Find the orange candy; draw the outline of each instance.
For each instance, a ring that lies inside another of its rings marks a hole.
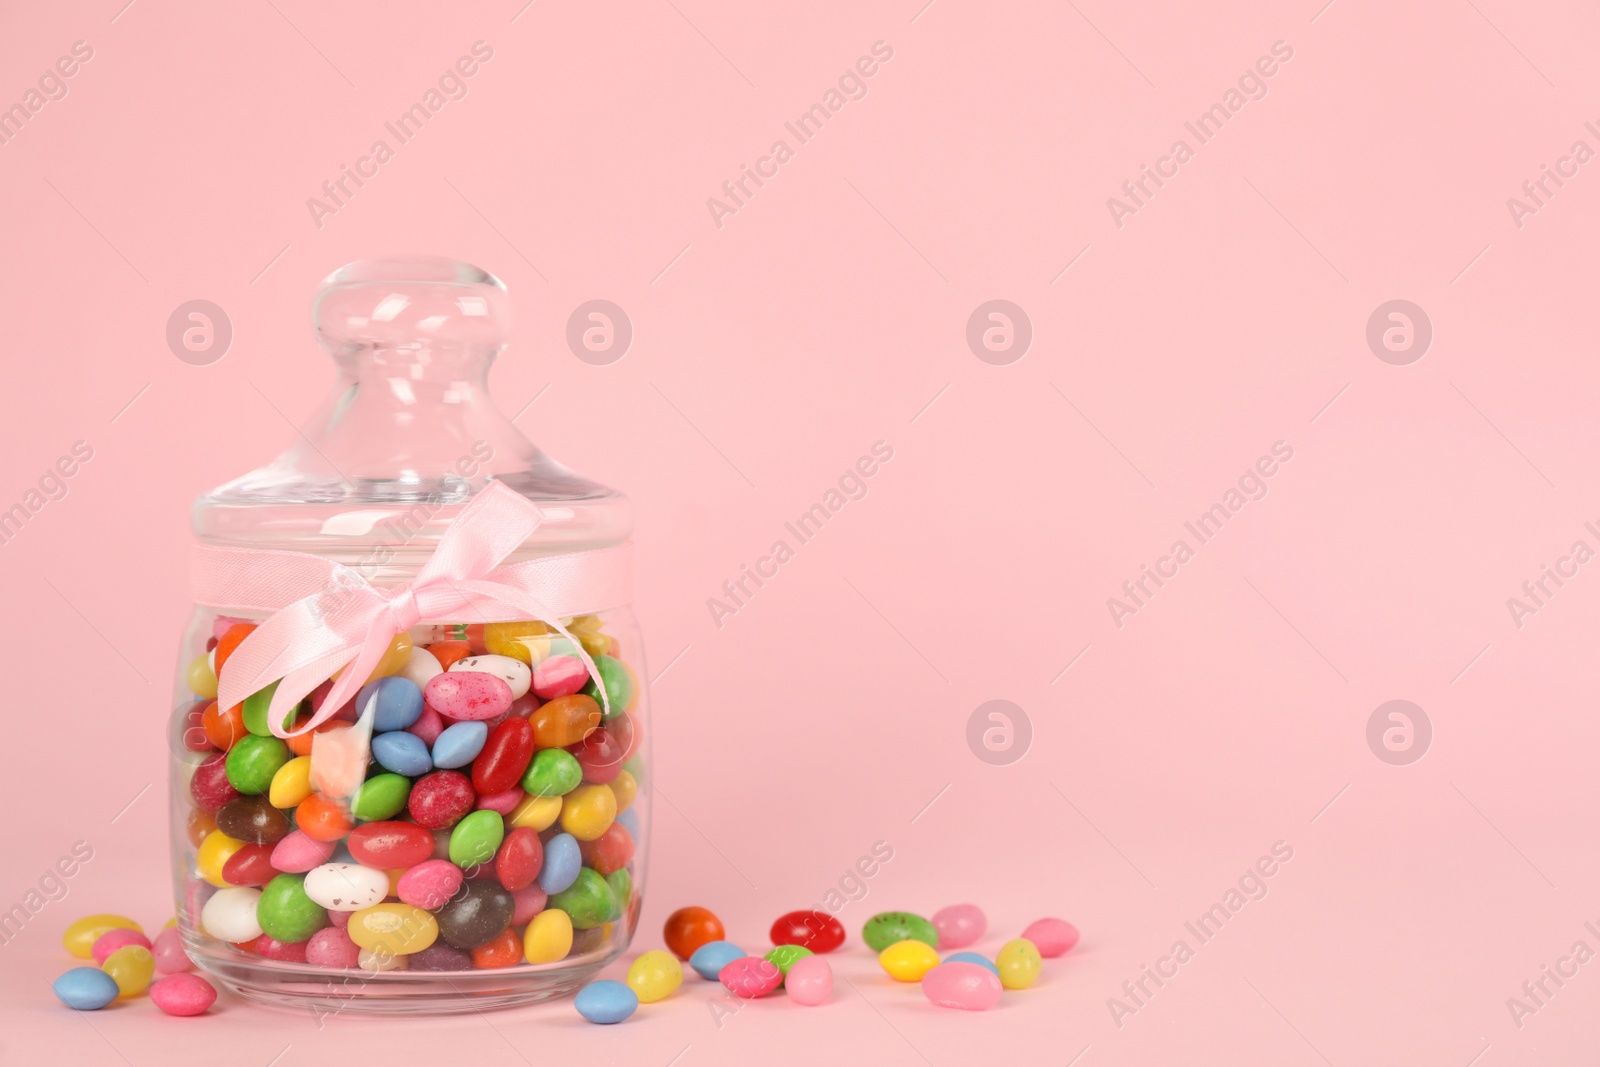
[[[704,907],[692,906],[675,910],[667,919],[664,930],[664,939],[667,946],[679,959],[686,960],[700,947],[710,942],[724,939],[725,934],[722,922],[710,911]]]
[[[574,694],[552,700],[536,709],[529,721],[533,727],[536,745],[540,748],[562,748],[582,742],[601,723],[602,712],[595,700],[584,694]]]
[[[208,741],[216,748],[222,751],[228,751],[235,743],[246,735],[247,731],[244,725],[242,705],[236,705],[225,712],[221,711],[217,702],[212,700],[202,713],[201,720],[202,729]]]
[[[465,641],[450,641],[437,643],[426,646],[426,650],[432,654],[444,670],[448,671],[454,663],[473,654],[470,644]]]
[[[352,822],[340,803],[320,793],[313,793],[298,805],[295,811],[295,825],[308,836],[319,841],[338,841],[352,830]]]
[[[507,929],[488,943],[471,950],[473,966],[480,969],[489,969],[513,966],[523,962],[523,942],[512,929]]]
[[[187,832],[190,843],[197,848],[200,844],[216,827],[216,822],[214,816],[198,808],[193,808],[190,813],[187,822]]]
[[[243,641],[257,628],[255,623],[237,623],[230,627],[218,640],[214,653],[214,670],[219,679],[226,661]]]
[[[329,719],[310,731],[285,740],[290,750],[296,756],[311,756],[313,735],[331,731],[351,728],[351,723],[336,719]],[[311,717],[307,715],[301,715],[291,724],[290,731],[300,729]]]

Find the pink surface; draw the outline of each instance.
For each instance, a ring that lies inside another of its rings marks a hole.
[[[94,51],[0,150],[6,240],[0,270],[7,371],[0,506],[18,502],[83,441],[24,528],[0,547],[7,677],[6,855],[0,907],[21,902],[77,840],[94,855],[0,952],[7,1062],[320,1064],[360,1052],[459,1054],[483,1064],[808,1062],[825,1045],[844,1062],[959,1064],[1006,1054],[1075,1064],[1577,1064],[1591,1056],[1600,964],[1570,961],[1600,947],[1594,650],[1600,581],[1571,551],[1600,549],[1591,241],[1600,213],[1595,10],[1578,2],[1075,4],[672,2],[238,5],[108,0],[0,11],[0,101],[19,99],[81,40]],[[155,930],[171,912],[165,868],[162,723],[185,604],[186,508],[195,494],[269,458],[328,391],[332,370],[306,328],[314,282],[346,260],[416,249],[489,267],[511,286],[520,319],[492,382],[503,407],[555,457],[631,494],[639,509],[639,613],[651,642],[660,809],[640,951],[675,906],[707,904],[753,949],[777,915],[852,889],[835,1002],[815,1009],[762,1001],[729,1018],[698,979],[617,1029],[588,1028],[566,1004],[444,1021],[313,1020],[221,1001],[205,1019],[171,1020],[143,1002],[76,1017],[51,998],[62,927],[92,910],[129,911]],[[987,1016],[941,1011],[877,971],[858,938],[871,912],[970,902],[988,911],[987,952],[1046,913],[1076,922],[1084,942]],[[195,366],[167,347],[168,316],[192,299],[224,308],[233,336],[221,361]],[[494,51],[421,128],[379,165],[369,146],[480,40]],[[1425,308],[1432,343],[1397,353],[1368,345],[1368,318],[1391,299]],[[585,348],[570,315],[592,299],[625,308],[632,342],[619,362]],[[1375,709],[1410,700],[1432,725],[1425,759],[1386,763],[1387,710],[1367,740]],[[879,443],[879,461],[804,544],[787,530]],[[991,700],[1012,701],[1016,763],[981,761]],[[783,539],[793,552],[743,603],[707,604]],[[851,95],[804,144],[785,128],[841,83]],[[345,165],[371,175],[334,213],[306,205]],[[1203,142],[1185,127],[1242,84],[1238,112]],[[1237,887],[1237,913],[1204,942],[1187,928]],[[748,166],[768,175],[733,211],[722,189]],[[977,316],[992,299],[1024,308],[1030,329]],[[879,841],[894,852],[869,881],[850,873]],[[1217,503],[1229,517],[1203,541],[1187,528]],[[871,77],[840,79],[882,41]]]

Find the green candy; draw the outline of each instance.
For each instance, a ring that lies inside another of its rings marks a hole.
[[[938,937],[934,925],[926,919],[909,912],[885,912],[874,916],[865,923],[862,933],[863,940],[873,952],[880,953],[892,944],[907,940],[918,940],[934,948],[938,948]]]
[[[449,844],[449,859],[458,866],[464,868],[487,862],[493,858],[504,838],[504,820],[500,814],[492,810],[484,809],[472,812],[456,824],[451,833]]]
[[[592,868],[584,867],[580,871],[577,879],[571,887],[549,898],[547,907],[559,909],[567,913],[575,929],[590,929],[609,921],[617,909],[617,901],[611,885]]]
[[[610,720],[623,712],[633,695],[633,681],[626,668],[621,661],[609,655],[603,654],[593,658],[609,702],[609,714],[604,717]],[[592,677],[582,691],[604,707],[606,702],[601,700],[600,687]]]
[[[291,759],[292,755],[285,742],[275,737],[249,734],[238,740],[228,752],[225,761],[226,776],[230,784],[242,794],[258,795],[267,791],[277,770]]]
[[[522,788],[530,795],[544,797],[562,796],[576,788],[582,782],[583,768],[572,754],[560,748],[547,748],[539,751],[529,765],[522,779]]]
[[[278,941],[292,943],[304,942],[329,923],[325,910],[309,898],[303,887],[304,876],[296,874],[280,874],[271,880],[262,890],[257,906],[257,921],[264,933]]]
[[[627,868],[621,868],[606,876],[606,881],[612,891],[616,904],[616,910],[610,918],[614,920],[622,917],[631,902],[633,885],[631,875]]]
[[[352,812],[357,819],[364,821],[377,821],[389,819],[404,809],[409,798],[410,780],[402,775],[391,773],[381,773],[367,780],[359,787],[352,800]]]
[[[799,945],[782,945],[774,948],[766,954],[765,959],[776,966],[785,977],[795,962],[804,957],[813,955],[812,951]]]
[[[276,681],[269,686],[246,697],[242,705],[242,711],[244,726],[249,733],[260,736],[273,736],[268,721],[268,714],[271,702],[278,685]],[[300,705],[296,705],[287,712],[281,725],[285,730],[290,727],[300,711]]]

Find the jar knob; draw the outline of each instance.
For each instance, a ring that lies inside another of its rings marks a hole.
[[[510,325],[510,300],[504,284],[493,275],[473,265],[439,257],[419,256],[357,261],[340,268],[321,282],[313,306],[313,324],[320,343],[337,355],[365,348],[426,348],[453,347],[487,351],[491,355],[505,344]]]

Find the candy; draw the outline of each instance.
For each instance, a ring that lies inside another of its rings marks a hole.
[[[471,656],[458,660],[448,670],[480,672],[495,676],[506,682],[511,691],[513,700],[517,700],[528,694],[533,676],[528,664],[509,656],[488,654],[479,656]]]
[[[388,649],[372,672],[371,678],[380,678],[396,674],[409,662],[410,652],[414,646],[408,633],[402,631],[393,638]]]
[[[527,962],[531,964],[551,963],[564,959],[572,949],[574,933],[570,917],[565,912],[555,909],[547,909],[536,914],[528,924],[524,936],[524,952]]]
[[[303,963],[307,961],[307,950],[308,942],[283,942],[264,934],[255,940],[254,951],[264,958],[278,961]]]
[[[540,643],[535,639],[551,632],[544,623],[535,621],[514,622],[490,623],[483,627],[483,645],[489,653],[514,658],[524,663],[531,663],[533,659],[532,651]]]
[[[69,970],[56,979],[52,986],[56,996],[68,1007],[77,1010],[97,1010],[113,1002],[119,996],[119,988],[116,980],[98,968],[79,967]]]
[[[571,835],[563,833],[556,835],[545,843],[544,864],[537,881],[541,888],[553,896],[567,890],[577,880],[582,864],[581,854],[577,841]]]
[[[626,811],[633,803],[637,795],[639,787],[636,778],[625,769],[619,769],[618,773],[608,784],[617,798],[617,809],[619,814]]]
[[[249,795],[257,795],[267,791],[276,772],[292,758],[287,744],[275,737],[250,734],[238,740],[225,756],[227,780],[238,792]]]
[[[269,720],[270,705],[277,689],[277,683],[275,682],[265,688],[247,697],[241,706],[244,726],[249,733],[261,736],[272,736]],[[286,729],[291,725],[300,709],[296,706],[289,708],[281,720],[281,725]]]
[[[582,781],[583,771],[577,759],[570,753],[560,748],[545,748],[536,753],[522,778],[521,786],[528,794],[538,797],[550,797],[561,796],[575,789]]]
[[[1058,918],[1042,918],[1029,925],[1023,932],[1021,937],[1035,944],[1042,958],[1055,958],[1071,950],[1079,941],[1079,931],[1070,923]]]
[[[504,833],[504,821],[501,815],[492,811],[481,810],[475,811],[461,819],[452,830],[449,841],[449,856],[451,861],[464,868],[487,862],[494,856],[503,841]]]
[[[969,963],[981,966],[989,970],[998,981],[1000,972],[994,962],[976,952],[956,952],[946,957],[944,963]]]
[[[891,945],[908,939],[922,942],[931,948],[937,948],[938,936],[932,923],[922,917],[906,912],[885,912],[871,917],[863,927],[862,937],[867,946],[875,952],[880,953]]]
[[[508,711],[513,699],[511,688],[502,678],[485,672],[447,671],[429,680],[424,691],[427,704],[444,717],[454,720],[483,720],[496,718]]]
[[[502,792],[478,796],[476,808],[482,810],[490,810],[503,815],[508,815],[515,810],[526,796],[520,787],[514,786]]]
[[[981,939],[987,928],[987,922],[983,912],[976,905],[960,904],[941,909],[932,916],[932,922],[937,934],[938,948],[942,950],[965,948]]]
[[[829,913],[818,910],[797,910],[782,915],[773,924],[770,931],[770,938],[774,945],[800,945],[820,954],[834,951],[842,945],[846,937],[846,932],[841,922]]]
[[[1002,997],[1001,980],[989,970],[977,963],[948,960],[928,971],[922,980],[922,990],[929,1001],[937,1006],[978,1011],[993,1008]]]
[[[232,887],[220,889],[206,900],[201,913],[201,928],[216,940],[237,943],[251,941],[263,932],[257,918],[257,906],[262,896],[261,891],[251,888]]]
[[[641,954],[630,966],[626,975],[626,983],[636,995],[640,1003],[652,1003],[662,1000],[679,988],[683,979],[682,965],[671,953],[659,950],[652,950]]]
[[[266,798],[259,796],[239,796],[225,804],[215,815],[218,829],[233,839],[251,844],[273,844],[288,834],[290,826],[286,816]]]
[[[322,793],[313,793],[298,805],[295,811],[295,823],[298,831],[307,836],[323,842],[337,841],[349,833],[353,825],[348,815],[339,801]]]
[[[664,940],[668,948],[680,959],[689,959],[697,949],[708,943],[724,940],[724,928],[720,920],[706,908],[694,906],[678,909],[669,915],[664,925]]]
[[[308,895],[304,884],[311,875],[281,874],[268,883],[261,891],[257,909],[257,919],[262,933],[282,942],[302,942],[329,923],[324,909]]]
[[[593,658],[609,701],[609,717],[613,717],[627,708],[634,695],[634,686],[631,674],[622,662],[611,655],[601,654]],[[588,679],[582,691],[598,703],[600,699],[600,686],[592,679]]]
[[[764,958],[779,968],[780,972],[786,976],[794,963],[813,954],[809,949],[796,945],[782,945],[774,948],[768,952]]]
[[[927,972],[939,965],[940,960],[936,951],[925,943],[912,938],[891,944],[879,954],[879,963],[888,974],[899,982],[919,982]]]
[[[743,957],[727,964],[718,974],[718,981],[736,995],[745,999],[753,999],[765,996],[777,989],[783,979],[783,975],[775,965],[766,960],[753,957]]]
[[[398,880],[397,895],[402,902],[432,911],[443,907],[455,894],[462,884],[464,877],[462,870],[450,861],[439,859],[430,859],[407,869]]]
[[[245,844],[231,855],[221,867],[221,880],[229,886],[262,886],[281,872],[272,866],[271,857],[274,847],[266,844]]]
[[[355,817],[364,821],[378,821],[390,819],[406,808],[411,786],[410,780],[402,775],[387,773],[368,778],[357,790],[351,800],[351,812]]]
[[[217,692],[217,678],[211,666],[209,655],[203,654],[191,661],[185,671],[185,683],[196,696],[206,699],[215,699]]]
[[[1019,990],[1028,988],[1036,981],[1042,968],[1041,953],[1030,940],[1018,938],[1006,943],[997,954],[995,962],[998,969],[1001,984],[1008,990]]]
[[[540,661],[532,670],[532,690],[540,698],[547,701],[575,694],[582,690],[589,677],[587,669],[581,660],[574,656],[558,655]]]
[[[149,989],[149,997],[157,1007],[168,1015],[183,1017],[195,1016],[203,1013],[215,1002],[217,994],[215,988],[205,979],[196,974],[170,974],[155,982]]]
[[[120,997],[126,998],[141,995],[149,988],[155,974],[155,963],[153,955],[147,947],[136,945],[125,945],[111,953],[101,965],[101,969],[113,979],[118,988]]]
[[[444,670],[439,661],[429,649],[414,647],[408,653],[406,665],[402,667],[397,676],[408,680],[420,689],[424,688],[429,681]]]
[[[117,928],[106,932],[96,939],[91,948],[91,955],[96,963],[103,964],[108,956],[119,949],[129,945],[133,945],[148,948],[152,947],[150,940],[140,931],[129,928]]]
[[[468,881],[436,914],[441,938],[447,943],[459,949],[470,950],[489,943],[509,927],[514,910],[512,895],[495,882],[485,879]]]
[[[415,776],[427,773],[433,766],[429,748],[418,736],[402,730],[374,735],[371,739],[371,755],[373,760],[388,770],[402,775]]]
[[[581,694],[559,697],[539,707],[530,718],[537,746],[541,748],[562,748],[580,743],[589,732],[599,727],[601,720],[601,710],[594,700]]]
[[[409,815],[418,825],[434,830],[451,828],[474,809],[477,797],[468,777],[454,770],[442,770],[427,775],[417,780],[411,787],[408,802]]]
[[[735,944],[724,940],[716,940],[701,945],[688,958],[689,965],[702,979],[715,981],[723,967],[737,959],[745,958],[746,953]]]
[[[411,971],[452,971],[472,969],[475,961],[472,953],[451,946],[442,941],[436,941],[432,946],[406,957]]]
[[[168,927],[159,933],[154,942],[152,950],[155,960],[156,972],[162,974],[171,974],[191,971],[194,966],[184,947],[181,932],[175,927]]]
[[[409,970],[409,956],[396,954],[385,948],[373,949],[361,948],[358,955],[357,966],[361,971],[374,972]]]
[[[472,764],[472,785],[481,794],[499,793],[515,787],[528,767],[534,752],[534,731],[525,719],[508,718],[491,730],[482,750]]]
[[[596,927],[610,920],[617,911],[617,904],[609,883],[593,869],[582,867],[573,882],[566,890],[552,893],[549,900],[549,907],[565,911],[571,918],[573,928],[581,930]]]
[[[582,841],[592,841],[604,834],[616,817],[616,796],[606,785],[584,784],[565,795],[560,819],[563,830]]]
[[[297,756],[286,763],[275,772],[268,791],[268,799],[273,807],[284,809],[295,807],[312,794],[310,777],[311,763],[309,756]]]
[[[579,763],[586,781],[598,783],[609,783],[621,773],[625,754],[622,740],[604,727],[598,727],[588,734],[581,743],[573,747],[571,751]]]
[[[326,863],[315,868],[304,875],[304,893],[311,901],[323,908],[334,911],[354,912],[383,902],[389,892],[389,880],[384,871],[349,863]]]
[[[301,830],[295,830],[285,837],[273,848],[270,859],[272,867],[285,873],[304,873],[326,862],[333,853],[335,846],[333,841],[314,839]]]
[[[436,744],[438,738],[447,727],[447,723],[434,709],[424,706],[423,711],[416,721],[406,728],[406,731],[418,737],[423,743],[431,748]]]
[[[825,1003],[831,996],[833,985],[833,977],[830,965],[820,957],[809,954],[793,961],[784,976],[784,985],[791,1001],[800,1005],[813,1006]]]
[[[507,832],[495,857],[495,873],[502,886],[512,892],[531,886],[543,865],[543,846],[536,832],[526,828],[516,828]]]
[[[482,722],[470,721],[456,723],[444,728],[432,745],[432,759],[434,766],[442,768],[458,768],[470,764],[483,748],[489,734],[489,727]]]
[[[202,811],[214,814],[226,803],[241,794],[228,779],[226,761],[227,757],[220,752],[204,759],[195,769],[190,781],[190,796]]]
[[[634,853],[634,841],[627,828],[619,823],[614,823],[601,835],[592,841],[580,841],[580,852],[584,863],[606,877],[625,869],[632,860]]]
[[[355,705],[363,714],[371,704],[373,714],[372,729],[377,732],[403,730],[415,723],[424,710],[423,690],[413,682],[403,677],[392,675],[371,681],[358,692]]]
[[[220,676],[227,660],[237,648],[256,628],[256,623],[235,623],[219,636],[217,644],[213,652],[213,664],[215,673]]]
[[[196,853],[196,868],[202,879],[214,886],[223,887],[228,885],[223,873],[226,865],[236,853],[244,847],[244,843],[236,840],[218,830],[211,833],[203,840]]]
[[[346,929],[330,926],[314,933],[306,944],[305,953],[306,962],[315,966],[343,969],[358,967],[360,948],[350,938]]]
[[[211,745],[224,752],[228,751],[236,742],[247,734],[243,717],[243,709],[240,704],[227,709],[221,709],[214,700],[202,711],[201,720],[202,732]]]
[[[523,950],[521,938],[512,930],[506,929],[489,942],[471,950],[470,961],[472,966],[479,969],[489,969],[509,967],[521,963],[523,958]]]
[[[431,858],[435,843],[432,836],[425,828],[414,824],[395,821],[383,821],[364,824],[351,831],[346,842],[354,861],[364,866],[381,869],[407,868]]]
[[[514,926],[525,926],[538,914],[547,908],[548,896],[538,885],[531,885],[512,892],[515,907],[512,922]]]
[[[583,1018],[590,1022],[600,1024],[614,1024],[625,1020],[637,1010],[640,999],[627,984],[611,980],[599,980],[591,983],[578,992],[574,1000],[574,1007]]]
[[[442,671],[447,671],[453,664],[461,659],[474,654],[469,641],[446,641],[430,644],[427,649],[440,665]]]
[[[367,953],[379,954],[380,959],[366,959],[357,963],[365,969],[369,962],[380,963],[382,956],[403,956],[420,951],[433,944],[439,935],[439,925],[434,916],[425,910],[407,904],[383,903],[351,914],[346,931],[353,942]]]
[[[633,899],[633,886],[631,873],[624,867],[605,876],[607,884],[611,888],[616,904],[615,911],[611,917],[613,920],[621,918],[628,910]]]
[[[558,818],[563,804],[562,797],[541,797],[529,796],[519,803],[506,819],[508,826],[529,828],[540,833],[554,824]]]

